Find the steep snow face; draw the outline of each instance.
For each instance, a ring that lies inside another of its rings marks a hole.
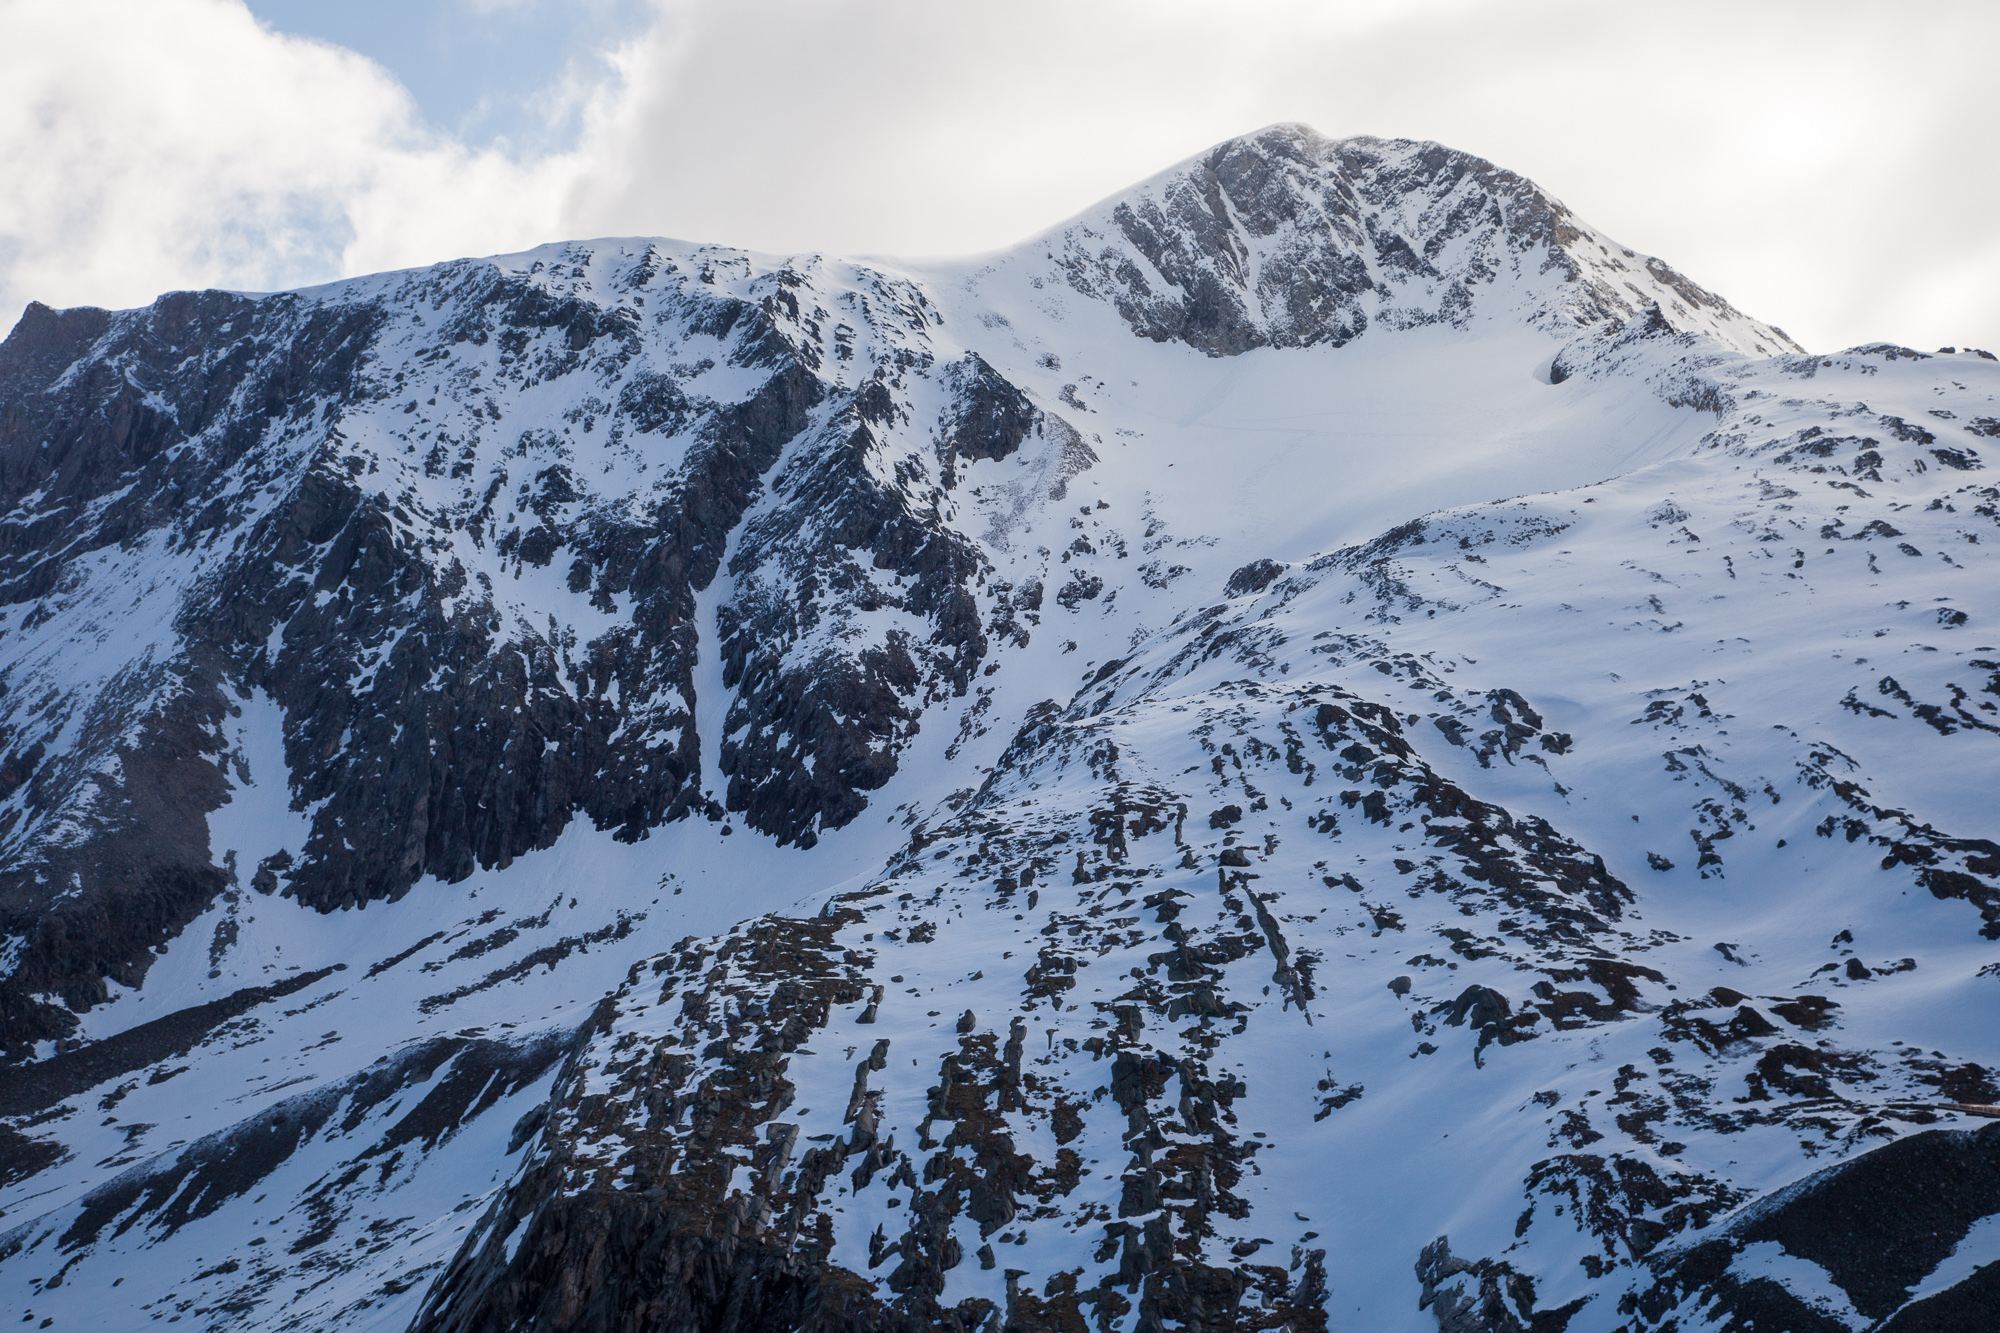
[[[1813,358],[1654,261],[1626,254],[1520,178],[1446,149],[1277,128],[1218,148],[1009,253],[950,265],[777,258],[662,241],[593,241],[267,298],[181,294],[140,313],[32,312],[5,350],[4,745],[7,1070],[0,1079],[0,1289],[59,1326],[372,1327],[1327,1328],[1905,1327],[1979,1307],[2000,1191],[2000,1136],[1949,1127],[1995,1099],[2000,871],[1991,804],[2000,727],[1990,443],[2000,437],[2000,363],[1879,346]]]

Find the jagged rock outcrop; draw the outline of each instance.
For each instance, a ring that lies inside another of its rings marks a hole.
[[[1850,1328],[1854,1316],[1884,1330],[1971,1329],[1990,1319],[2000,1287],[2000,1267],[1975,1251],[1959,1257],[1970,1232],[2000,1215],[2000,1124],[1973,1131],[1926,1130],[1813,1175],[1739,1215],[1708,1239],[1663,1253],[1651,1262],[1663,1279],[1624,1307],[1641,1329],[1661,1326],[1680,1306],[1706,1307],[1708,1319],[1732,1327]],[[1823,1272],[1823,1291],[1799,1290],[1757,1271],[1784,1263],[1815,1266]],[[1955,1272],[1946,1264],[1959,1256]]]
[[[1064,273],[1078,289],[1111,301],[1138,334],[1183,342],[1220,357],[1257,348],[1345,344],[1378,322],[1396,328],[1466,321],[1500,311],[1558,331],[1622,321],[1645,309],[1672,330],[1697,332],[1746,352],[1767,355],[1798,350],[1783,333],[1745,317],[1662,262],[1609,242],[1532,182],[1476,157],[1436,145],[1360,137],[1331,141],[1302,126],[1285,125],[1223,144],[1071,226],[1059,235]],[[1553,272],[1561,278],[1554,301],[1531,278]]]

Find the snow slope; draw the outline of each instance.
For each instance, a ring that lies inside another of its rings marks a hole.
[[[1217,148],[1007,253],[943,265],[774,257],[653,240],[583,242],[268,298],[168,297],[147,313],[33,312],[9,345],[3,651],[10,1064],[0,1076],[0,1289],[36,1322],[109,1328],[627,1327],[1408,1328],[1928,1327],[1992,1282],[2000,1141],[1953,1105],[1995,1102],[2000,854],[1992,827],[2000,708],[1989,443],[2000,436],[2000,362],[1881,346],[1819,356],[1586,226],[1527,181],[1445,148],[1276,128]],[[1857,1255],[1814,1239],[1855,1195],[1881,1236]],[[1842,1183],[1894,1150],[1907,1200]],[[1926,1180],[1967,1182],[1912,1241]]]

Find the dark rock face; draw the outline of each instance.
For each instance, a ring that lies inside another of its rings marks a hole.
[[[1283,567],[1275,561],[1268,559],[1260,559],[1240,567],[1230,577],[1224,589],[1225,595],[1231,597],[1243,596],[1262,591],[1282,572]]]
[[[1907,1330],[1971,1329],[1990,1326],[2000,1285],[2000,1264],[1989,1263],[1918,1300],[1910,1298],[1976,1224],[2000,1214],[2000,1124],[1973,1131],[1926,1130],[1825,1170],[1755,1204],[1712,1238],[1654,1259],[1658,1282],[1628,1299],[1621,1312],[1639,1316],[1641,1328],[1672,1327],[1670,1315],[1698,1302],[1710,1326],[1730,1330],[1765,1328],[1846,1330],[1850,1328],[1783,1285],[1735,1263],[1750,1246],[1773,1246],[1822,1270],[1872,1328]]]
[[[809,848],[817,839],[814,829],[848,823],[894,771],[898,745],[910,736],[925,705],[948,693],[962,694],[988,648],[971,586],[983,561],[971,543],[945,523],[924,458],[905,458],[895,483],[882,482],[876,466],[889,451],[885,435],[908,410],[895,381],[872,380],[835,413],[822,432],[824,447],[801,455],[772,482],[779,501],[746,523],[730,566],[740,593],[717,617],[726,687],[734,690],[719,764],[730,780],[727,804],[760,831]],[[956,400],[952,440],[963,441],[968,418],[976,423],[974,448],[1017,448],[1031,423],[1008,415],[1026,401],[986,368]],[[886,610],[904,612],[914,623],[857,652],[834,649],[825,633],[850,616]]]
[[[884,370],[845,391],[828,381],[821,326],[835,320],[803,273],[783,268],[716,291],[712,264],[691,273],[652,250],[608,257],[594,285],[587,250],[521,273],[470,262],[319,299],[177,293],[138,313],[31,309],[0,351],[0,603],[62,655],[61,616],[108,594],[107,560],[140,577],[149,551],[171,622],[120,671],[95,682],[13,666],[0,716],[8,868],[0,878],[0,929],[28,940],[0,994],[0,1027],[10,1053],[65,1035],[110,979],[137,986],[152,954],[235,879],[327,911],[400,896],[425,875],[453,882],[551,844],[578,813],[630,840],[696,811],[742,810],[751,827],[802,847],[855,816],[890,773],[926,701],[963,690],[987,648],[971,588],[982,560],[940,517],[953,466],[1016,452],[1040,418],[1025,396],[974,354],[942,369],[949,405],[935,424],[911,419],[931,362],[883,347]],[[208,848],[203,822],[233,788],[219,732],[253,693],[283,710],[288,793],[311,829],[266,866],[228,868]],[[694,672],[702,653],[720,654],[730,701],[719,775],[702,773]],[[629,495],[579,472],[571,442],[600,429],[639,475],[665,451],[662,478]],[[874,280],[901,312],[885,338],[919,341],[930,323],[921,291]],[[507,408],[556,384],[573,404],[554,427],[513,425]],[[826,629],[886,605],[907,625],[859,642]],[[695,599],[716,581],[734,539],[733,592],[703,627]],[[502,579],[556,576],[563,594],[525,600],[480,566],[497,564]],[[744,388],[721,400],[700,389],[719,373]],[[937,444],[881,469],[904,450],[899,431]]]
[[[1554,1309],[1537,1309],[1536,1283],[1532,1277],[1516,1271],[1510,1263],[1485,1259],[1470,1262],[1452,1255],[1448,1237],[1441,1237],[1424,1248],[1415,1267],[1421,1291],[1419,1306],[1435,1316],[1440,1333],[1563,1333],[1570,1321],[1588,1302],[1586,1297]]]
[[[285,295],[258,302],[222,293],[179,293],[134,316],[30,309],[0,349],[0,503],[10,511],[0,530],[0,602],[11,608],[16,639],[47,626],[77,568],[161,540],[183,551],[211,547],[241,519],[242,492],[268,479],[253,456],[260,438],[292,430],[318,400],[346,395],[380,314],[368,305],[328,311]],[[213,729],[229,705],[218,688],[227,671],[226,650],[211,641],[129,661],[87,693],[37,678],[18,658],[4,671],[8,692],[0,725],[9,752],[11,807],[0,815],[8,862],[0,875],[0,930],[27,937],[17,968],[0,986],[0,1026],[8,1052],[67,1034],[74,1020],[59,1007],[27,997],[51,993],[78,1010],[104,998],[105,978],[138,985],[154,947],[181,930],[227,881],[208,861],[203,816],[224,799]],[[66,818],[86,833],[52,842],[36,835]],[[65,749],[54,744],[67,725],[76,729]]]
[[[978,353],[968,353],[964,360],[951,368],[947,377],[954,392],[953,406],[942,426],[941,451],[948,466],[952,458],[999,460],[1016,452],[1037,423],[1039,413],[1020,390],[1005,380]]]
[[[808,1148],[791,1173],[798,1129],[770,1121],[792,1100],[785,1059],[838,1003],[852,1003],[861,993],[851,971],[826,945],[837,919],[764,924],[715,953],[666,960],[632,987],[672,993],[693,982],[683,1002],[717,1020],[721,1035],[700,1059],[684,1054],[616,1063],[616,1094],[586,1096],[574,1077],[555,1096],[538,1152],[432,1291],[417,1328],[447,1330],[528,1327],[569,1330],[677,1328],[979,1329],[991,1308],[943,1311],[921,1291],[891,1311],[855,1276],[824,1268],[827,1235],[809,1227],[799,1205],[840,1161],[830,1149]],[[607,1166],[572,1133],[588,1125],[590,1137],[633,1135],[632,1190],[603,1188]],[[691,971],[704,963],[755,988],[754,1015]],[[763,1183],[755,1194],[724,1196],[738,1153],[760,1164]],[[615,1010],[607,1004],[589,1035],[602,1037]]]
[[[1314,1251],[1294,1275],[1275,1265],[1216,1266],[1188,1260],[1217,1218],[1247,1215],[1237,1190],[1255,1148],[1229,1130],[1240,1081],[1174,1060],[1108,1050],[1109,1106],[1136,1156],[1122,1183],[1121,1220],[1104,1225],[1097,1253],[1118,1266],[1093,1286],[1069,1274],[1034,1287],[1009,1280],[1005,1307],[980,1297],[942,1302],[948,1273],[974,1261],[990,1270],[1012,1224],[1063,1200],[1087,1173],[1072,1147],[1040,1162],[1016,1142],[1015,1120],[1048,1121],[1059,1145],[1077,1140],[1088,1108],[1023,1070],[1028,1023],[1016,1016],[1003,1037],[968,1011],[956,1021],[956,1048],[925,1076],[927,1114],[914,1142],[884,1129],[885,1099],[900,1080],[887,1039],[856,1062],[844,1133],[803,1139],[791,1112],[807,1042],[834,1040],[829,1025],[869,994],[863,960],[836,938],[868,920],[878,889],[812,919],[767,918],[720,945],[657,958],[601,1009],[574,1072],[557,1090],[540,1148],[431,1291],[417,1330],[694,1328],[867,1330],[1077,1328],[1138,1309],[1141,1319],[1247,1333],[1274,1316],[1301,1330],[1326,1328],[1324,1251]],[[906,1195],[909,1203],[854,1256],[838,1262],[834,1199],[874,1187]],[[633,1040],[621,1030],[632,1011],[668,1001],[718,1035],[698,1052]],[[970,1226],[983,1244],[975,1256],[955,1234]],[[1161,1130],[1199,1136],[1167,1151]]]

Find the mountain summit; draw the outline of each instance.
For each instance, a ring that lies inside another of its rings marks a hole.
[[[1441,1331],[1964,1328],[2000,1294],[1995,1002],[2000,942],[2000,649],[1993,646],[2000,367],[1988,353],[1869,346],[1821,356],[1583,223],[1530,181],[1440,145],[1272,128],[1216,147],[1005,253],[935,264],[778,256],[650,238],[577,242],[267,296],[176,292],[139,311],[27,309],[0,360],[0,1227],[4,1302],[56,1327],[964,1330],[1437,1328]]]
[[[1138,332],[1157,341],[1178,340],[1219,356],[1257,348],[1342,345],[1374,326],[1404,329],[1441,322],[1465,329],[1474,318],[1518,321],[1559,335],[1658,307],[1669,326],[1757,356],[1802,350],[1781,332],[1744,316],[1655,258],[1638,255],[1583,224],[1560,202],[1520,176],[1437,144],[1365,137],[1331,141],[1301,125],[1282,125],[1217,146],[1045,237],[1044,259],[1054,259],[1072,287],[1113,304]],[[1020,254],[1032,266],[1036,247],[1032,242]]]

